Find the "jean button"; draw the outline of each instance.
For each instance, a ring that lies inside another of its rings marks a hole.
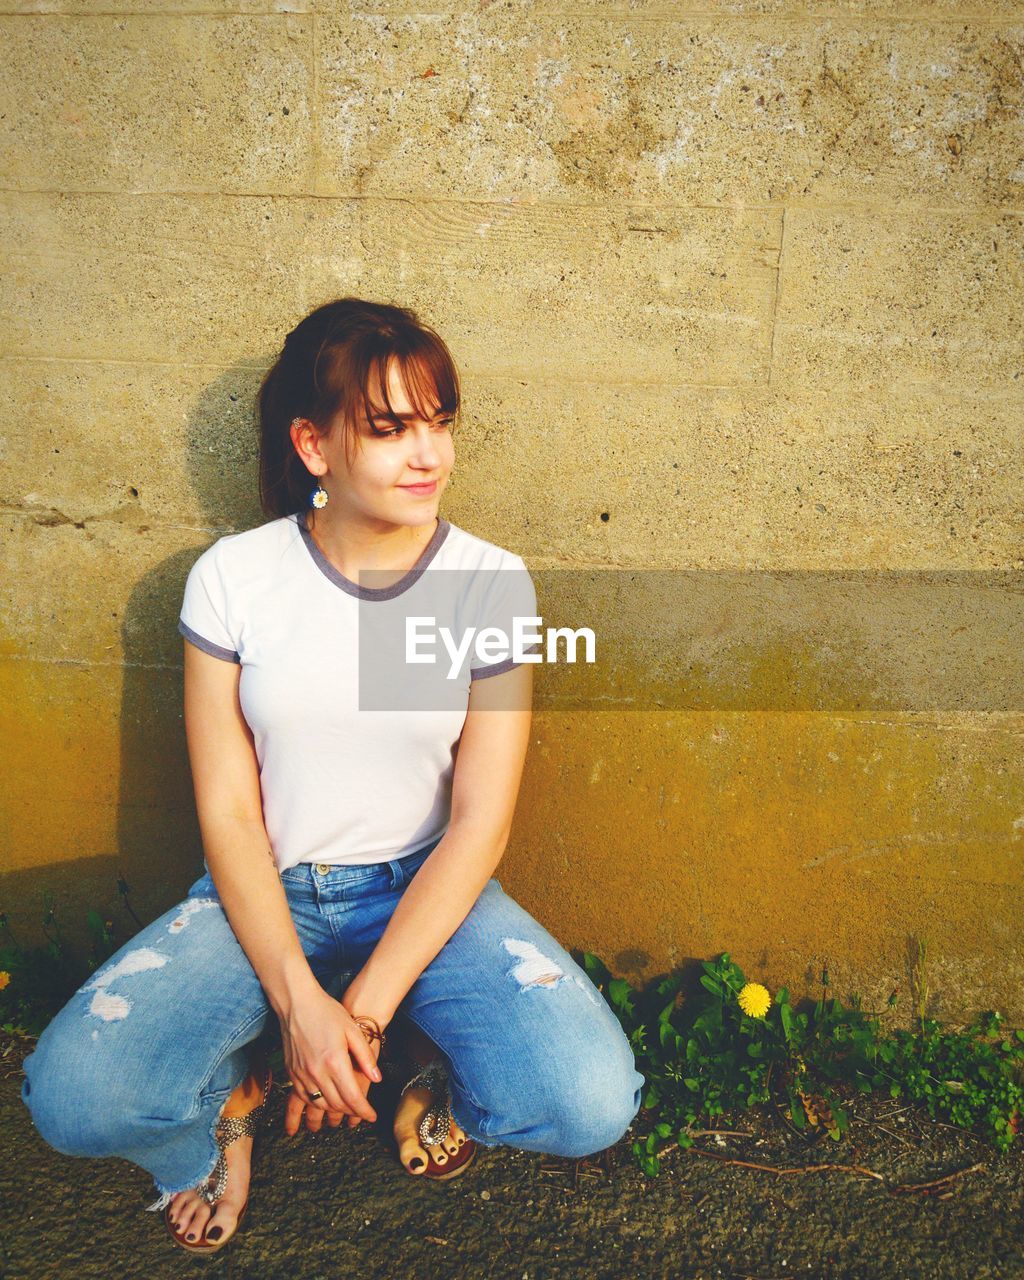
[[[331,864],[318,863],[315,870],[321,874],[328,874],[332,869]]]

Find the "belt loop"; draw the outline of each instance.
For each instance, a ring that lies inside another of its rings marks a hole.
[[[397,859],[388,860],[388,864],[390,875],[390,889],[394,890],[400,887],[402,882],[402,874],[400,865]]]

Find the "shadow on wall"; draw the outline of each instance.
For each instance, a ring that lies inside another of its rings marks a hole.
[[[115,923],[117,939],[124,941],[139,929],[118,893],[118,875],[128,880],[131,906],[143,925],[177,902],[204,869],[183,720],[183,643],[177,624],[187,573],[202,551],[222,534],[249,528],[265,521],[258,500],[258,434],[254,414],[255,396],[265,365],[238,364],[204,386],[190,407],[181,437],[167,424],[163,434],[169,449],[184,449],[183,465],[161,465],[160,455],[150,449],[152,485],[144,472],[130,482],[137,491],[136,510],[123,518],[122,553],[130,553],[133,536],[139,536],[140,564],[159,560],[159,547],[188,543],[139,575],[124,605],[121,628],[122,668],[105,672],[100,664],[88,668],[78,696],[55,709],[50,734],[82,742],[81,764],[94,778],[75,778],[74,794],[106,807],[113,792],[102,772],[118,767],[116,851],[91,850],[81,858],[38,865],[0,876],[0,901],[21,944],[32,945],[43,941],[43,890],[52,891],[57,922],[63,936],[78,945],[87,940],[86,913],[93,908]],[[120,697],[120,755],[112,725],[105,734],[98,729],[115,697]],[[54,826],[45,833],[54,845],[82,846],[81,834]],[[83,588],[82,611],[104,607],[100,590],[91,601]],[[184,473],[189,491],[177,493],[173,486]],[[54,776],[51,789],[58,795],[63,782]]]

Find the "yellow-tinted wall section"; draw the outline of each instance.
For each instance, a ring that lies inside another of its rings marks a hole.
[[[143,921],[174,904],[202,868],[184,734],[178,610],[187,569],[214,537],[259,524],[252,396],[287,331],[318,303],[349,293],[413,307],[448,340],[463,377],[464,415],[441,515],[524,556],[546,605],[581,571],[665,573],[692,661],[676,663],[638,610],[607,698],[579,708],[550,697],[554,673],[538,669],[534,731],[501,884],[569,947],[594,950],[631,981],[725,950],[768,988],[813,993],[825,965],[837,996],[856,991],[874,1009],[897,987],[908,1015],[917,942],[928,943],[929,1012],[955,1021],[986,1007],[1024,1018],[1024,795],[1022,413],[1024,409],[1024,27],[1019,3],[744,0],[457,4],[436,0],[133,0],[0,3],[3,188],[0,198],[4,584],[0,662],[4,751],[0,904],[24,941],[41,935],[42,890],[53,889],[61,924],[74,935],[91,906],[129,927],[115,884],[123,872]]]

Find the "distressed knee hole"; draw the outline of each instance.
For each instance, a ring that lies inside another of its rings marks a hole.
[[[501,943],[509,953],[517,958],[517,962],[510,971],[510,975],[518,984],[522,991],[540,987],[548,989],[554,988],[560,983],[571,981],[581,988],[592,1002],[599,1003],[601,998],[595,993],[590,984],[581,981],[576,973],[566,973],[555,961],[545,956],[536,945],[526,940],[507,938]]]
[[[95,991],[86,1012],[107,1022],[125,1019],[132,1007],[132,1003],[127,997],[109,990],[110,986],[121,978],[162,967],[168,962],[168,957],[150,948],[139,948],[125,954],[120,961],[97,974],[83,986],[82,991]]]
[[[178,933],[189,925],[192,916],[204,909],[221,906],[219,900],[215,898],[195,898],[186,899],[182,904],[179,914],[168,926],[168,934]]]

